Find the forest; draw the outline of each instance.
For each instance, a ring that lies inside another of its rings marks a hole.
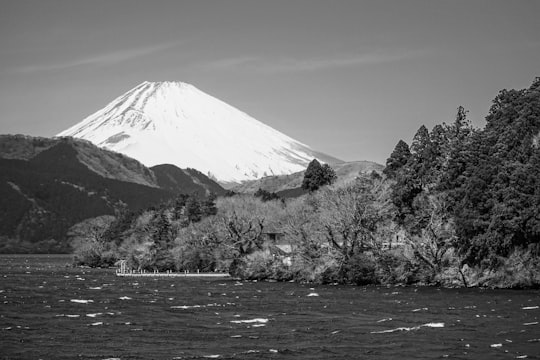
[[[429,130],[424,126],[420,127],[410,143],[400,140],[391,154],[382,173],[359,174],[355,181],[343,186],[332,185],[336,177],[330,167],[314,160],[307,169],[302,187],[307,194],[291,199],[282,199],[277,195],[260,189],[255,195],[233,194],[217,198],[212,196],[202,200],[182,195],[162,205],[133,213],[119,209],[116,215],[90,219],[72,228],[69,235],[74,249],[74,257],[76,265],[109,266],[124,258],[134,270],[223,271],[242,279],[354,284],[415,284],[445,286],[476,286],[520,288],[540,287],[540,78],[536,78],[529,88],[520,90],[502,90],[494,99],[482,129],[472,126],[463,107],[458,107],[456,117]]]

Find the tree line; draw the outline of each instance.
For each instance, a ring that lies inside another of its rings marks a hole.
[[[467,111],[459,107],[455,121],[450,124],[436,125],[430,133],[423,125],[416,133],[410,147],[403,140],[398,143],[387,162],[385,173],[394,182],[392,197],[397,210],[396,219],[413,237],[432,222],[432,203],[436,201],[441,209],[441,221],[451,224],[454,232],[450,242],[462,258],[463,264],[494,269],[500,267],[508,257],[517,251],[523,251],[526,255],[536,259],[540,253],[540,81],[538,77],[528,89],[518,90],[502,90],[493,101],[483,129],[475,129],[467,119]]]

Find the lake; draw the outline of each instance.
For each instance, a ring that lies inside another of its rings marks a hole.
[[[116,278],[114,269],[86,269],[69,267],[71,257],[64,255],[2,255],[0,259],[0,297],[1,303],[0,330],[0,359],[7,359],[355,359],[432,359],[439,358],[462,359],[540,359],[540,290],[445,289],[421,287],[388,287],[318,286],[292,283],[242,282],[231,279],[158,278]]]

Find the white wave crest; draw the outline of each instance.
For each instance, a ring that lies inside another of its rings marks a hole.
[[[70,302],[84,304],[92,303],[93,301],[94,300],[78,299],[71,299]]]
[[[254,318],[256,319],[240,320],[234,320],[230,322],[233,323],[237,323],[235,324],[246,323],[267,323],[268,321],[268,319],[262,318]]]
[[[89,313],[91,314],[86,314],[87,317],[94,317],[102,315],[104,313]]]
[[[408,331],[419,330],[419,329],[424,327],[435,328],[441,328],[445,326],[444,323],[428,323],[417,326],[411,327],[400,327],[392,329],[378,331],[374,331],[370,333],[375,334],[391,333],[401,331]]]

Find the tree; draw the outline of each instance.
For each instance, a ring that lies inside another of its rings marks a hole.
[[[189,223],[192,223],[201,221],[203,215],[203,211],[202,211],[200,202],[195,198],[194,197],[190,197],[187,201],[185,207],[185,215],[187,216]]]
[[[202,215],[207,216],[211,216],[216,215],[218,211],[216,205],[216,201],[217,197],[216,194],[212,193],[202,202],[201,207],[201,209]]]
[[[156,214],[153,226],[154,226],[154,231],[152,237],[156,246],[160,247],[165,249],[170,247],[173,240],[173,236],[171,230],[171,223],[169,217],[168,211],[163,209]]]
[[[394,149],[392,153],[386,162],[386,166],[383,173],[390,178],[395,177],[397,171],[403,167],[410,160],[411,154],[408,144],[402,140],[399,140]]]
[[[317,203],[319,199],[313,199],[314,196],[310,194],[308,197],[299,198],[289,202],[284,210],[283,225],[282,229],[285,235],[290,241],[293,253],[307,263],[311,263],[322,256],[324,252],[325,239],[321,235],[320,222],[317,215],[318,207]]]
[[[462,140],[468,136],[473,130],[471,122],[467,118],[468,111],[463,106],[459,106],[457,111],[456,118],[454,122],[453,126],[451,126],[452,132],[452,137],[458,140]]]
[[[150,262],[148,265],[154,269],[159,271],[170,270],[174,268],[174,263],[170,251],[172,247],[175,234],[173,234],[170,220],[169,211],[165,209],[161,209],[155,216],[153,223],[154,229],[152,236],[153,241],[150,245],[148,249],[150,257]]]
[[[215,271],[216,269],[223,270],[228,268],[228,264],[226,264],[226,258],[230,257],[226,249],[222,244],[222,236],[219,236],[219,220],[215,217],[207,217],[197,223],[192,223],[180,230],[175,241],[175,246],[171,251],[175,264],[176,270],[203,271]]]
[[[114,222],[116,218],[110,215],[105,215],[88,219],[76,224],[70,228],[67,234],[68,237],[71,242],[76,241],[89,241],[101,244],[102,245],[106,244],[108,239],[105,236],[108,229]]]
[[[274,200],[279,200],[280,198],[276,193],[267,191],[260,188],[254,194],[255,197],[262,198],[260,199],[264,202]]]
[[[174,220],[176,220],[180,219],[184,215],[186,203],[189,197],[189,196],[184,194],[180,194],[174,199],[173,204],[173,210]]]
[[[337,178],[337,176],[334,170],[327,164],[323,164],[322,167],[322,181],[320,186],[329,185],[333,184]]]
[[[264,218],[244,216],[240,215],[234,210],[233,213],[229,216],[223,219],[230,245],[237,251],[237,256],[240,257],[250,254],[256,250],[261,250],[263,241],[262,237],[264,226]]]
[[[301,188],[312,192],[317,190],[321,187],[325,185],[330,185],[335,181],[337,177],[334,170],[327,164],[321,165],[317,159],[313,159],[309,164],[305,172],[304,177]]]
[[[411,246],[414,250],[417,257],[436,272],[439,272],[443,264],[444,257],[447,253],[455,244],[456,239],[454,223],[451,215],[448,209],[448,204],[443,193],[438,193],[434,195],[423,194],[417,200],[419,209],[416,218],[405,226]]]
[[[423,124],[417,131],[413,138],[410,149],[411,153],[418,159],[422,159],[424,155],[424,151],[428,148],[430,138],[428,130]]]
[[[134,212],[129,211],[125,208],[121,208],[120,210],[115,210],[115,218],[113,222],[109,225],[103,235],[104,241],[109,242],[114,242],[118,245],[122,242],[123,234],[131,228],[134,220],[135,220],[138,214]]]
[[[105,236],[109,227],[115,222],[115,217],[108,215],[102,216],[85,220],[71,227],[67,235],[74,251],[74,261],[76,265],[99,266],[109,266],[113,265],[116,259],[112,254],[110,250],[115,246],[115,242],[108,242]]]
[[[322,227],[329,246],[335,254],[339,264],[338,276],[340,281],[344,281],[348,275],[347,270],[356,267],[356,261],[362,261],[364,252],[376,250],[379,248],[376,235],[379,227],[389,220],[391,206],[388,195],[387,185],[383,181],[366,177],[358,179],[354,184],[338,189],[326,189],[320,193],[319,221]],[[350,281],[355,282],[359,280],[349,279]]]

